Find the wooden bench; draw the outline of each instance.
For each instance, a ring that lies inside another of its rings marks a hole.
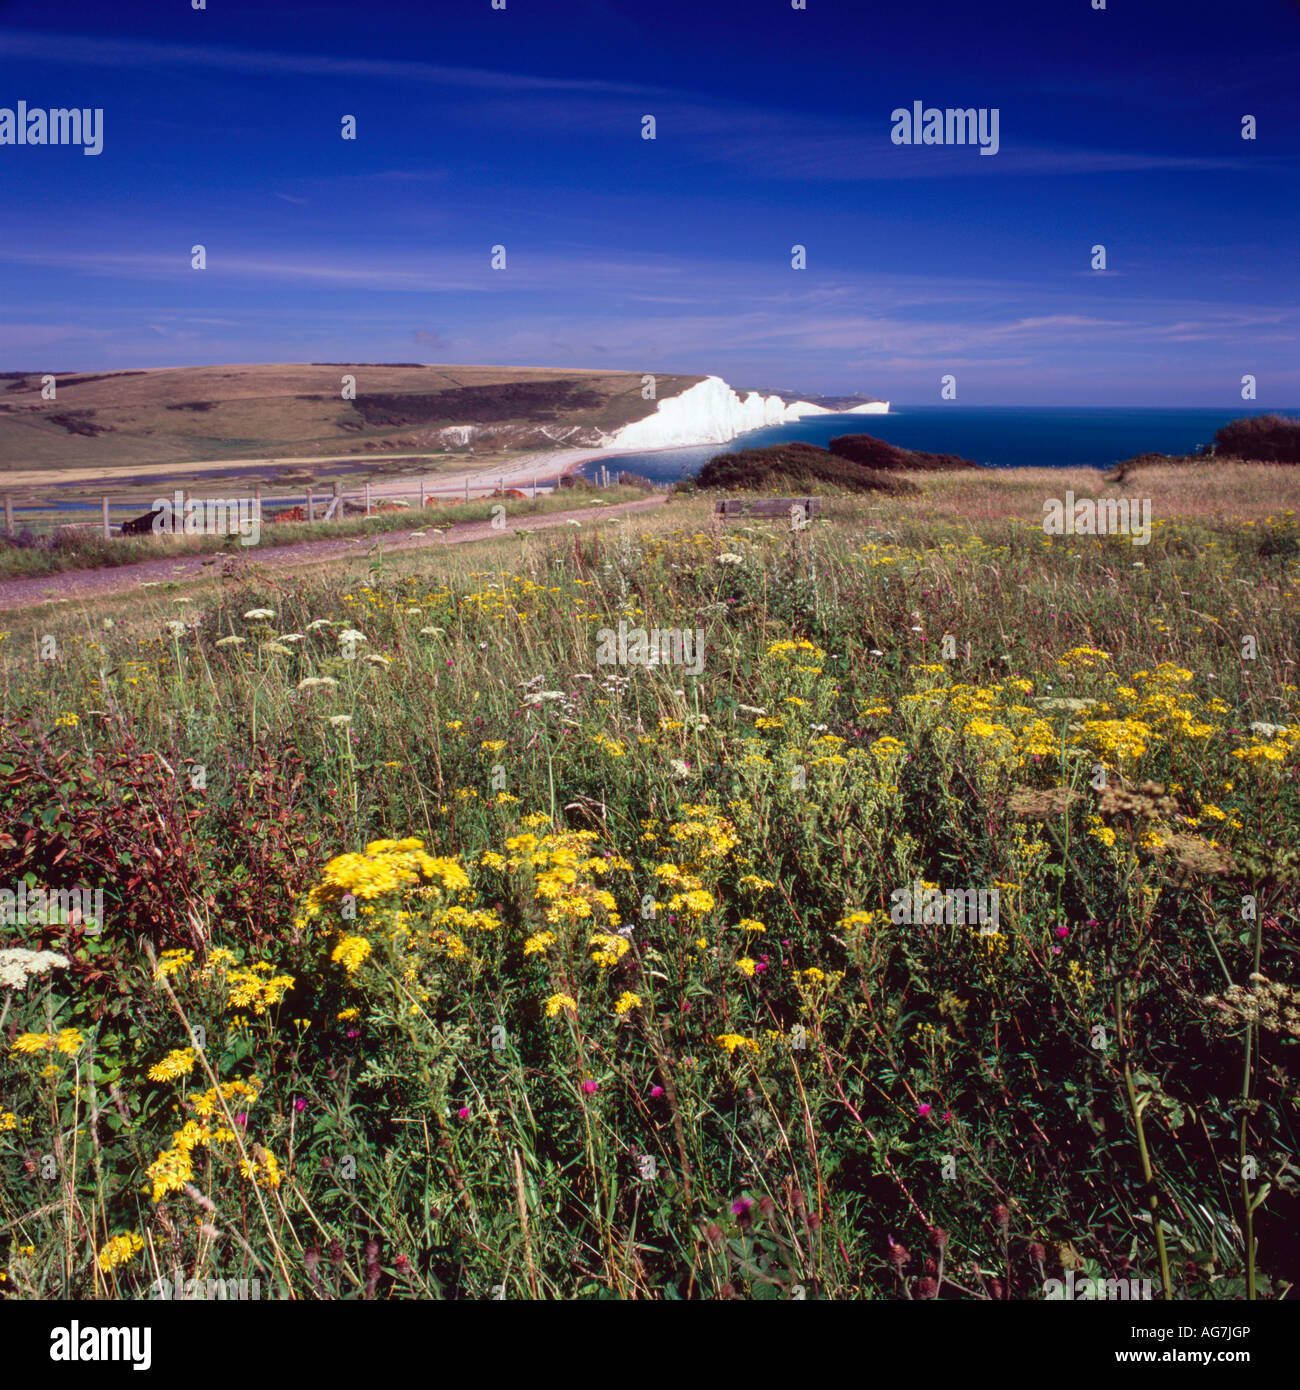
[[[770,498],[764,497],[719,499],[715,504],[715,512],[725,516],[789,516],[793,507],[802,507],[805,517],[821,514],[823,500],[818,495],[808,497]]]

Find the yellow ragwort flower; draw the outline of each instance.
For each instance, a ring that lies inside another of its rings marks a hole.
[[[99,1268],[106,1273],[133,1261],[143,1249],[143,1239],[133,1231],[110,1238],[98,1254]]]
[[[191,1073],[196,1063],[196,1052],[191,1048],[171,1050],[162,1060],[149,1069],[147,1075],[150,1080],[158,1082],[168,1081]]]
[[[545,1003],[545,1013],[547,1018],[555,1018],[562,1010],[566,1009],[576,1017],[577,1011],[576,1001],[570,995],[557,993],[549,997]]]

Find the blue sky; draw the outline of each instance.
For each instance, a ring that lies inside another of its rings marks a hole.
[[[1236,405],[1243,373],[1259,378],[1257,409],[1300,402],[1300,4],[1295,0],[1107,0],[1029,0],[886,3],[768,0],[509,0],[503,13],[482,0],[284,5],[208,0],[208,6],[0,1],[0,107],[103,107],[104,151],[0,145],[0,370],[86,370],[264,361],[463,362],[716,373],[735,383],[938,404],[940,376],[953,374],[960,404]],[[891,111],[924,105],[999,108],[1000,152],[891,144]],[[1090,270],[1091,247],[1106,245],[1108,271]],[[208,269],[190,269],[193,244],[207,247]],[[1241,140],[1242,115],[1257,117],[1258,139]],[[343,115],[357,117],[357,140],[339,138]],[[807,270],[791,269],[793,245],[807,247]],[[641,139],[643,115],[656,116],[657,140]],[[504,272],[489,264],[496,243],[508,249]]]

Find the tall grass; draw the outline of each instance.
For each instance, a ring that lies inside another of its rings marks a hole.
[[[0,1208],[8,1286],[21,1295],[143,1296],[154,1278],[256,1276],[294,1296],[1039,1298],[1054,1275],[1150,1279],[1156,1298],[1277,1297],[1294,1278],[1296,1137],[1286,1082],[1296,1036],[1297,632],[1296,518],[1166,521],[1145,549],[1120,540],[1051,540],[1001,506],[975,525],[936,521],[949,479],[924,499],[837,500],[804,532],[756,522],[722,531],[699,503],[557,538],[514,538],[469,552],[389,556],[374,573],[214,585],[186,604],[158,591],[112,612],[38,614],[1,643],[0,798],[6,810],[0,881],[103,885],[104,922],[7,931],[71,962],[7,997]],[[620,625],[703,630],[704,672],[598,664],[597,632]],[[900,922],[897,894],[916,885],[998,892],[997,923]]]

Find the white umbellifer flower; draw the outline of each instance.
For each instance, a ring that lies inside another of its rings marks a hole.
[[[337,686],[338,682],[335,678],[329,676],[304,678],[298,684],[297,689],[302,690],[315,688],[324,686],[329,687]]]
[[[296,632],[282,635],[278,640],[285,643],[296,643],[305,640],[304,634]]]
[[[293,651],[291,647],[285,646],[278,642],[262,643],[261,650],[270,653],[284,655],[293,655]]]
[[[193,597],[183,596],[174,598],[173,602],[180,604],[188,604],[194,602]]]
[[[335,624],[332,620],[322,618],[314,620],[307,625],[309,631],[313,631],[323,626]]]
[[[244,612],[243,617],[247,620],[253,621],[258,620],[266,620],[276,616],[275,611],[267,608],[255,608]]]
[[[418,607],[409,607],[404,610],[406,615],[413,615],[418,616],[422,614],[422,609]]]
[[[368,641],[365,635],[356,629],[347,628],[340,631],[337,635],[338,640],[341,644],[349,642],[364,642]]]
[[[328,721],[332,726],[341,727],[348,725],[352,722],[352,716],[345,714],[337,714],[329,717]]]
[[[883,656],[884,652],[879,649],[871,649],[870,654],[874,656]]]
[[[717,556],[718,563],[728,565],[735,565],[743,563],[743,557],[737,553],[731,552],[724,552]]]
[[[110,617],[103,618],[103,626],[104,630],[111,630],[114,626],[114,619]]]
[[[235,635],[228,635],[217,640],[215,645],[221,647],[239,645],[245,644],[246,639],[241,636]]]
[[[365,660],[370,663],[385,667],[392,664],[392,658],[377,653],[367,654]]]
[[[580,526],[581,522],[576,519],[568,518],[565,523],[576,526]]]
[[[427,635],[431,636],[438,635],[444,635],[444,629],[430,626],[420,629],[420,635]]]
[[[1286,732],[1286,726],[1280,726],[1261,721],[1251,722],[1249,728],[1251,732],[1266,738],[1272,738],[1278,734]]]
[[[741,711],[748,714],[756,716],[762,716],[767,714],[767,709],[764,707],[755,707],[742,704],[738,704],[737,708]]]
[[[691,770],[687,763],[681,760],[673,759],[671,762],[671,766],[674,773],[679,776],[690,776]]]
[[[0,987],[24,991],[27,980],[44,974],[54,969],[66,969],[70,963],[66,957],[49,951],[33,951],[21,948],[14,948],[0,951]]]
[[[171,620],[166,623],[166,627],[169,635],[176,636],[184,635],[186,631],[186,627],[184,623],[176,620]]]
[[[922,632],[924,629],[920,626],[914,626],[909,629],[913,632]]]

